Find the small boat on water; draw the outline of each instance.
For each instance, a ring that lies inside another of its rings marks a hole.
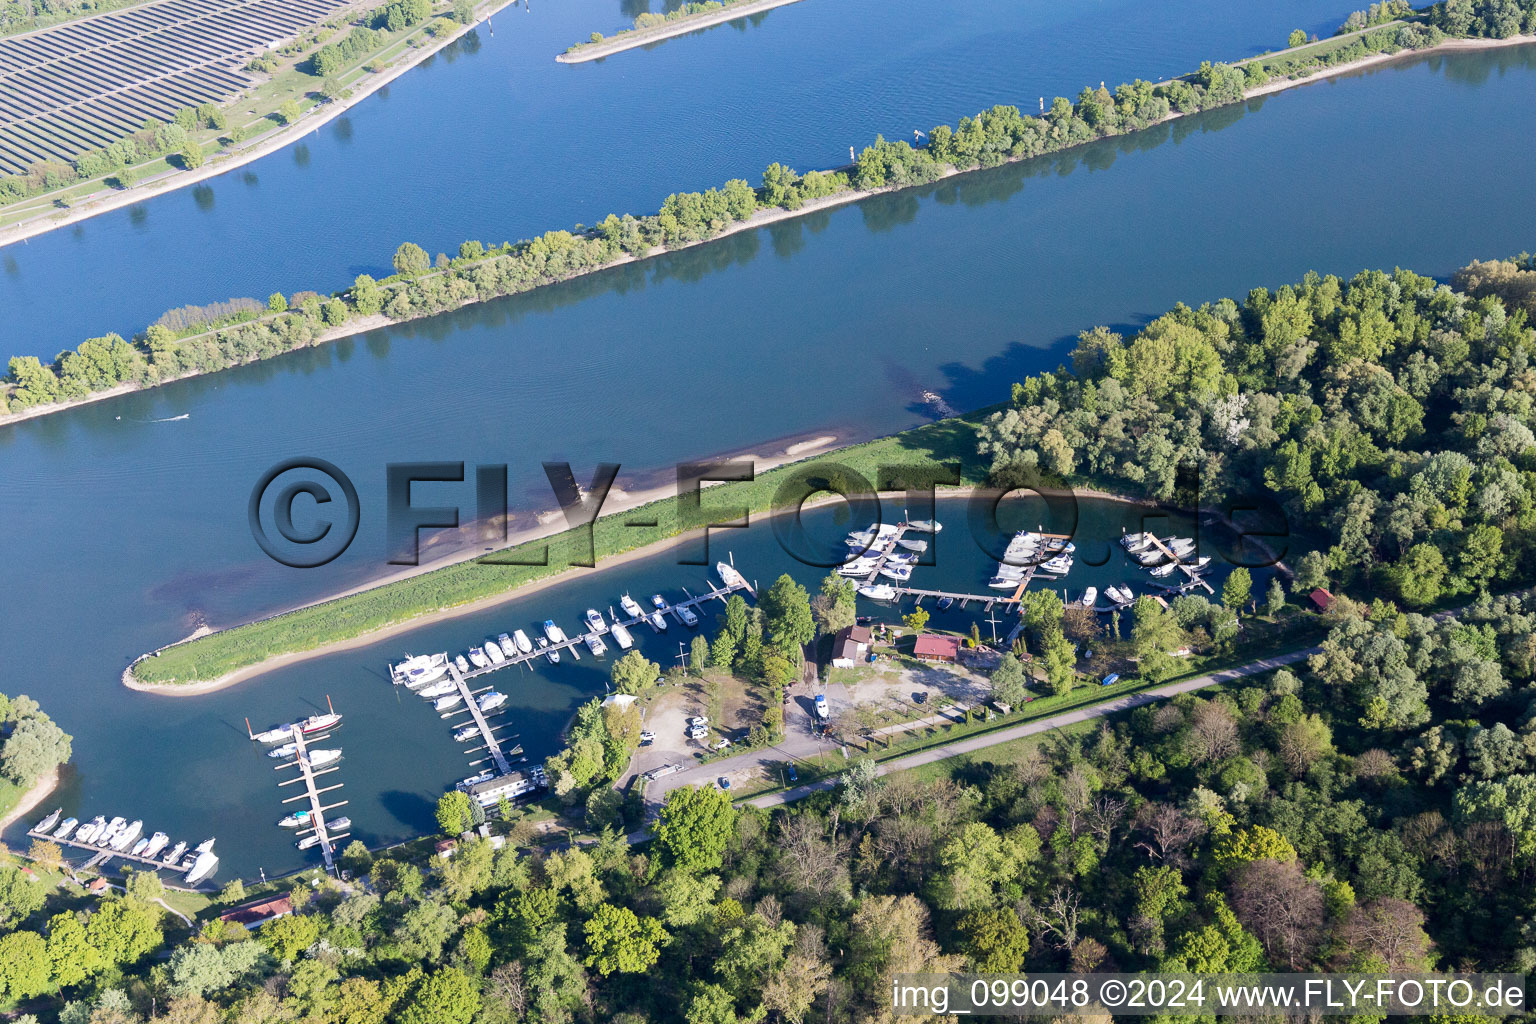
[[[80,843],[92,843],[106,823],[104,816],[97,816],[89,822],[81,826],[76,834],[76,841]]]
[[[62,814],[62,808],[58,808],[47,815],[34,826],[33,831],[41,833],[52,829],[59,820]]]
[[[652,611],[645,619],[655,632],[660,633],[665,632],[668,627],[665,619],[660,611]]]
[[[495,772],[491,769],[485,769],[480,772],[461,780],[459,784],[460,787],[470,787],[490,780],[495,777]]]
[[[1151,569],[1150,574],[1154,577],[1162,578],[1167,577],[1173,574],[1177,567],[1177,563],[1169,562],[1165,564]]]
[[[552,648],[547,638],[541,636],[538,640],[538,646],[551,664],[558,664],[560,660],[560,652]]]
[[[270,758],[277,759],[289,757],[293,756],[297,753],[298,747],[297,743],[291,741],[271,749],[267,753]]]
[[[1132,552],[1138,551],[1150,546],[1154,535],[1149,532],[1139,532],[1121,535],[1120,544],[1126,550]]]
[[[669,604],[659,593],[651,595],[651,604],[654,609],[664,612],[669,609]]]
[[[691,628],[696,627],[699,623],[699,618],[692,608],[685,605],[674,606],[674,610],[685,626]]]
[[[278,821],[278,826],[284,828],[295,828],[308,825],[312,816],[312,812],[307,810],[301,810],[290,814]]]
[[[835,571],[841,575],[851,577],[866,577],[875,570],[878,560],[872,557],[860,557],[836,567]]]
[[[281,725],[260,733],[253,734],[251,738],[258,742],[274,744],[290,740],[295,730],[307,735],[327,730],[339,724],[342,714],[332,712],[313,715],[298,722]]]
[[[898,563],[884,565],[880,571],[880,575],[897,582],[904,582],[910,579],[912,574],[912,567]]]
[[[584,619],[589,631],[600,634],[606,632],[608,628],[605,620],[600,612],[593,608],[589,608],[585,610]]]
[[[551,644],[560,644],[566,641],[567,638],[562,629],[551,619],[544,620],[543,629],[546,637]]]
[[[213,874],[217,868],[220,859],[211,851],[215,840],[209,839],[197,847],[196,855],[187,871],[184,880],[187,885],[195,885]]]
[[[472,648],[467,652],[470,662],[477,668],[486,668],[490,666],[490,659],[481,648]]]
[[[318,834],[310,834],[298,840],[296,843],[297,848],[301,850],[306,850],[316,846],[320,843],[320,838]]]
[[[915,553],[921,553],[927,550],[929,545],[927,541],[903,537],[897,540],[898,546]]]
[[[1105,593],[1108,598],[1117,605],[1128,605],[1134,602],[1134,595],[1130,588],[1125,586],[1111,586],[1106,589]]]
[[[449,710],[455,707],[461,703],[463,699],[462,694],[456,692],[441,697],[435,700],[433,704],[434,711],[441,713]]]
[[[487,713],[499,708],[507,702],[507,696],[495,690],[490,690],[478,697],[476,702],[482,713]]]
[[[131,856],[139,856],[143,855],[148,846],[150,841],[149,837],[142,837],[134,843],[129,852]]]
[[[169,838],[165,833],[156,831],[150,838],[147,845],[143,851],[142,856],[149,859],[156,858],[169,843]]]
[[[98,834],[94,841],[97,846],[103,848],[108,848],[118,835],[126,826],[126,819],[119,817],[114,817]]]
[[[908,528],[919,532],[936,533],[942,530],[942,524],[936,520],[912,520],[905,523]]]
[[[1211,561],[1211,556],[1201,556],[1190,565],[1196,571],[1202,571],[1208,566]]]
[[[110,848],[119,852],[126,851],[141,833],[143,825],[142,820],[135,820],[120,830],[110,843]]]
[[[464,654],[459,654],[454,659],[454,663],[460,674],[469,673],[471,666]]]
[[[628,650],[634,645],[633,637],[625,626],[615,622],[610,627],[612,636],[621,650]]]
[[[488,640],[484,645],[483,650],[493,664],[499,665],[505,663],[506,659],[506,655],[502,652],[498,642],[494,640]]]
[[[946,611],[953,605],[955,598],[948,596],[941,597],[937,603],[937,607],[939,611]]]
[[[1046,561],[1040,565],[1040,571],[1046,573],[1054,575],[1065,575],[1070,572],[1073,562],[1072,557],[1067,555],[1058,555]]]
[[[452,680],[445,680],[426,687],[419,691],[419,695],[426,699],[434,699],[457,691],[457,683]]]
[[[349,817],[342,816],[326,822],[326,828],[328,833],[340,833],[350,828],[352,823]]]
[[[746,586],[745,577],[730,563],[722,561],[717,563],[716,568],[717,574],[725,586],[734,589]]]
[[[337,761],[341,758],[343,752],[339,749],[315,749],[307,751],[306,758],[309,765],[312,769],[328,765]]]
[[[168,866],[176,866],[188,848],[188,844],[183,841],[179,841],[162,859],[162,863]]]
[[[503,632],[497,636],[497,644],[504,655],[509,659],[513,657],[518,653],[519,649],[514,639],[507,633]]]
[[[1024,580],[1024,573],[1022,569],[1015,571],[1006,571],[1009,567],[1005,567],[1005,570],[990,578],[987,585],[990,589],[1007,590],[1016,590]]]
[[[466,742],[477,738],[481,734],[478,725],[472,723],[455,731],[454,736],[454,740],[458,742]]]
[[[67,838],[74,829],[78,823],[78,818],[70,817],[64,820],[58,827],[53,834],[54,838],[61,839]]]
[[[532,652],[533,646],[527,634],[521,629],[516,629],[513,634],[513,640],[516,646],[517,650],[523,654],[528,654]]]
[[[584,636],[584,642],[594,656],[601,656],[605,653],[607,649],[606,645],[600,636],[594,633]]]
[[[626,593],[620,597],[620,606],[627,615],[632,618],[641,618],[644,614],[640,605],[632,598],[630,594]]]
[[[897,595],[894,587],[886,584],[865,584],[857,588],[858,594],[872,600],[883,601],[893,600]]]
[[[1096,587],[1090,586],[1085,591],[1080,600],[1081,605],[1085,607],[1092,608],[1096,602],[1099,593]]]
[[[442,676],[446,671],[448,660],[446,652],[432,655],[409,655],[401,662],[393,666],[391,670],[392,679],[395,684],[410,687],[424,685]]]

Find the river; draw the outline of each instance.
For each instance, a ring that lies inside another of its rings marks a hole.
[[[9,544],[0,690],[33,694],[76,738],[76,759],[58,799],[72,812],[124,814],[191,840],[218,834],[227,876],[296,867],[304,860],[269,823],[281,814],[273,775],[245,738],[243,718],[264,726],[334,698],[344,714],[345,794],[361,837],[380,843],[431,827],[431,801],[469,768],[440,723],[384,682],[384,663],[404,651],[466,646],[493,632],[556,615],[570,627],[586,604],[608,605],[622,589],[675,594],[702,582],[700,571],[659,558],[369,648],[301,664],[206,698],[170,699],[123,691],[117,677],[132,656],[187,633],[197,621],[225,624],[330,593],[382,572],[384,464],[425,458],[507,463],[520,510],[547,506],[539,461],[568,458],[583,479],[596,461],[621,461],[630,472],[816,432],[863,437],[920,422],[917,391],[934,387],[959,408],[1000,400],[1018,374],[1056,364],[1072,334],[1097,322],[1133,326],[1180,300],[1195,303],[1320,271],[1401,265],[1444,276],[1466,260],[1529,248],[1536,196],[1511,186],[1536,165],[1536,141],[1508,112],[1536,105],[1536,52],[1531,47],[1411,60],[1047,160],[961,177],[918,192],[884,197],[584,280],[0,430],[0,518]],[[296,571],[266,561],[249,537],[244,509],[252,484],[279,458],[320,455],[351,473],[363,497],[362,531],[347,554],[322,570]],[[587,660],[516,682],[512,717],[531,756],[546,755],[572,706],[601,685]],[[726,539],[748,573],[765,583],[781,570],[763,538]],[[933,569],[935,582],[981,583],[964,560]],[[437,484],[417,501],[451,497],[473,509],[471,489]]]
[[[431,60],[299,144],[223,176],[0,250],[0,360],[16,353],[50,357],[92,335],[137,332],[168,308],[241,296],[344,287],[359,273],[384,274],[399,242],[412,238],[436,254],[472,237],[498,242],[623,212],[654,212],[669,192],[709,187],[736,176],[758,183],[763,167],[777,159],[805,169],[838,165],[880,133],[903,138],[999,102],[1028,105],[1093,84],[1184,73],[1209,57],[1233,59],[1282,46],[1292,28],[1328,35],[1347,14],[1347,0],[1287,0],[1257,5],[1178,0],[1152,5],[1126,0],[985,0],[936,8],[913,0],[813,0],[587,65],[557,65],[553,56],[594,30],[612,34],[637,8],[607,0],[527,0]]]

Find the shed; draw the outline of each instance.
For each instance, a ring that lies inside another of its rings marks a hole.
[[[914,656],[921,660],[947,662],[954,662],[958,659],[959,640],[954,637],[926,633],[918,636],[914,646]]]
[[[254,930],[262,925],[293,913],[292,900],[286,895],[268,898],[245,904],[231,909],[220,915],[221,921],[239,924],[248,929]]]
[[[103,877],[96,877],[86,884],[86,891],[93,895],[100,895],[106,892],[110,889],[109,883]]]
[[[1317,588],[1312,591],[1309,596],[1314,605],[1319,612],[1326,612],[1330,610],[1335,600],[1334,596],[1325,588]]]

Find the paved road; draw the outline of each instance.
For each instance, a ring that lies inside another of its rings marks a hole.
[[[1153,688],[1100,704],[967,738],[879,764],[880,775],[917,767],[1076,723],[1103,717],[1156,701],[1293,664],[1319,652],[1321,648],[1315,646]],[[759,807],[782,805],[837,785],[834,777],[750,799],[746,802]],[[709,766],[723,774],[726,761]],[[680,773],[676,779],[692,773]]]

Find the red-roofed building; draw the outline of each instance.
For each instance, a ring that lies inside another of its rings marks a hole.
[[[867,653],[872,637],[868,627],[854,625],[838,632],[834,641],[832,663],[833,667],[851,668],[863,660]]]
[[[252,902],[229,910],[220,915],[221,921],[239,924],[248,929],[255,929],[266,923],[293,913],[293,907],[290,897],[284,895]]]
[[[928,661],[957,662],[960,643],[958,638],[925,633],[918,636],[914,646],[914,656],[919,659]]]
[[[1322,588],[1316,588],[1309,595],[1311,600],[1319,612],[1325,612],[1329,611],[1335,600],[1334,596],[1326,589]]]
[[[93,895],[101,895],[109,890],[110,885],[104,878],[98,877],[91,880],[86,886],[87,892]]]

